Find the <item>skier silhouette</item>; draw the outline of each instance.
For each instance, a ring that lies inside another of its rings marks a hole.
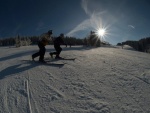
[[[53,55],[57,55],[55,57],[55,59],[61,59],[63,57],[60,57],[60,52],[61,54],[62,48],[61,49],[60,45],[66,45],[67,48],[67,44],[65,44],[63,38],[64,38],[64,34],[62,33],[61,32],[60,36],[55,39],[54,39],[53,43],[54,41],[54,47],[56,51],[57,52],[51,52],[49,53],[52,58],[53,58]]]
[[[40,56],[39,59],[40,62],[45,63],[47,62],[44,61],[44,57],[46,50],[45,46],[49,44],[48,43],[52,40],[51,36],[52,34],[52,30],[49,30],[48,32],[41,35],[38,43],[39,51],[33,54],[32,56],[32,60],[35,60],[33,59],[39,56]]]

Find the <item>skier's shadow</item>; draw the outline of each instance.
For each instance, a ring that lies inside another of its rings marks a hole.
[[[25,63],[17,64],[6,68],[0,72],[0,79],[2,79],[8,76],[13,75],[13,76],[17,74],[25,71],[33,68],[34,67],[41,65],[42,64],[31,62],[33,61],[26,61]],[[59,67],[59,68],[63,66],[55,65],[51,64],[53,65],[49,65],[52,66]],[[25,66],[21,65],[23,64],[28,64]]]
[[[6,77],[6,76],[15,75],[18,73],[25,71],[32,68],[36,66],[35,64],[35,66],[31,65],[29,65],[21,67],[22,64],[16,64],[18,65],[14,65],[6,68],[0,72],[0,79],[2,79]]]

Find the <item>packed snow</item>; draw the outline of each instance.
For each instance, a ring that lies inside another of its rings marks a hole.
[[[79,46],[67,47],[63,47],[62,46],[63,50],[60,57],[71,58],[76,58],[74,61],[70,60],[51,60],[49,54],[50,51],[54,51],[53,46],[48,45],[50,46],[46,46],[47,52],[46,50],[45,59],[50,60],[49,64],[43,64],[36,62],[30,61],[32,54],[38,51],[38,46],[24,46],[19,48],[11,47],[0,47],[0,113],[150,113],[150,54],[134,51],[130,49],[115,47],[104,47],[94,48]],[[34,60],[38,61],[38,57]],[[57,65],[61,63],[65,65]]]

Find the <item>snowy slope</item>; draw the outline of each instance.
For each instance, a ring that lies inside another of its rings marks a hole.
[[[13,48],[3,47],[0,48],[0,113],[150,113],[150,54],[143,53],[129,50],[114,48],[103,47],[99,48],[85,48],[80,46],[76,47],[68,48],[63,47],[63,51],[61,54],[62,57],[73,58],[77,59],[74,61],[62,61],[50,62],[53,63],[67,63],[63,66],[53,65],[45,65],[28,61],[22,61],[24,60],[31,59],[31,54],[38,50],[37,46],[30,46],[28,47]],[[49,57],[48,52],[53,51],[53,46],[47,46],[47,51],[44,57]]]

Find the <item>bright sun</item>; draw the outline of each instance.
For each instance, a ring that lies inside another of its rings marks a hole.
[[[103,37],[105,35],[106,31],[105,29],[100,28],[97,30],[97,34],[99,37]]]

